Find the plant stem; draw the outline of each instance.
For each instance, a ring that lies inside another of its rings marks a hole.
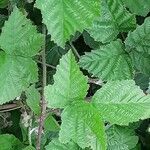
[[[46,55],[45,51],[46,35],[46,28],[44,24],[42,28],[43,31],[42,31],[44,35],[44,44],[42,54],[42,60],[43,72],[42,91],[41,106],[41,113],[39,125],[38,131],[37,142],[36,146],[36,150],[40,150],[41,143],[41,139],[43,130],[43,126],[46,112],[46,101],[44,95],[44,89],[46,85],[47,81],[46,77],[47,73],[46,64]]]
[[[48,64],[45,65],[48,67],[54,69],[56,69],[56,67],[52,65]],[[42,64],[44,63],[40,61],[36,61],[37,63]]]
[[[71,41],[70,43],[69,43],[74,53],[77,57],[79,60],[80,58],[80,56],[78,52],[72,43]]]

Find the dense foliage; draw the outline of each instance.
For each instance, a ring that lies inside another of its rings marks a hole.
[[[150,135],[149,131],[150,117],[150,90],[149,86],[150,68],[150,0],[44,0],[0,0],[0,106],[0,150],[104,150],[135,150],[150,149]]]

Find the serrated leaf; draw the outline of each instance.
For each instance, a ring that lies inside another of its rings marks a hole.
[[[125,41],[126,46],[129,51],[135,48],[136,50],[140,52],[144,52],[150,54],[150,35],[149,37],[150,33],[150,17],[149,17],[145,19],[144,23],[140,26],[137,27],[136,30],[132,31],[134,32],[129,32],[128,36]]]
[[[106,131],[107,134],[108,146],[107,150],[130,150],[135,147],[138,142],[138,138],[139,137],[135,136],[134,130],[133,130],[128,127],[122,127],[114,125]]]
[[[37,67],[34,61],[30,58],[26,58],[18,56],[14,56],[8,55],[3,52],[0,52],[0,73],[1,71],[0,80],[0,85],[3,85],[1,86],[0,87],[0,104],[2,104],[14,99],[15,97],[20,96],[21,92],[25,90],[29,85],[29,83],[32,83],[37,81],[38,72]]]
[[[79,147],[77,146],[78,145],[72,142],[66,143],[68,144],[62,144],[58,139],[54,139],[46,146],[46,150],[79,150]]]
[[[76,143],[82,148],[92,146],[93,143],[92,142],[95,137],[97,138],[97,140],[101,146],[101,150],[106,150],[106,141],[104,124],[97,110],[90,104],[86,102],[82,101],[78,101],[72,105],[65,108],[61,116],[62,120],[61,129],[59,135],[59,140],[63,143],[67,143],[71,140],[72,140]]]
[[[64,55],[60,61],[60,65],[57,67],[57,71],[55,75],[54,76],[54,84],[52,85],[48,85],[45,89],[45,93],[46,99],[48,102],[48,107],[53,108],[63,108],[67,105],[71,103],[73,101],[77,99],[83,99],[86,95],[88,88],[87,82],[87,77],[83,76],[82,72],[80,71],[79,67],[76,62],[73,54],[70,49],[70,51],[65,55]]]
[[[141,119],[145,119],[150,117],[150,108],[149,110],[150,104],[150,95],[145,95],[141,89],[137,86],[136,86],[134,81],[132,80],[124,80],[120,81],[114,81],[109,82],[105,85],[101,89],[97,91],[93,98],[93,103],[96,108],[99,109],[100,112],[104,119],[105,120],[113,124],[124,125],[128,125],[128,123],[133,122],[135,122]]]
[[[14,11],[12,13],[9,17],[9,20],[5,22],[5,24],[2,30],[2,33],[0,37],[0,45],[1,47],[7,54],[20,56],[25,57],[31,57],[36,55],[40,49],[42,44],[43,38],[43,36],[39,33],[37,33],[36,28],[36,27],[31,24],[30,20],[26,19],[26,17],[15,7]]]
[[[72,1],[64,0],[63,1],[57,0],[36,0],[36,2],[35,7],[39,8],[41,11],[43,19],[43,23],[44,23],[47,25],[48,31],[51,35],[52,40],[59,46],[63,47],[65,46],[65,42],[70,39],[70,36],[75,34],[76,31],[82,32],[83,30],[84,29],[90,26],[95,18],[100,15],[100,1],[98,0],[87,0],[89,1],[83,0],[70,0]]]
[[[150,1],[148,0],[133,0],[135,1],[131,0],[122,0],[126,6],[130,9],[131,12],[136,14],[137,15],[146,16],[150,11]]]
[[[128,54],[124,51],[124,48],[120,40],[112,42],[111,43],[105,46],[101,46],[101,48],[93,51],[89,53],[85,53],[85,55],[81,57],[80,61],[79,63],[82,68],[87,70],[95,76],[101,78],[105,80],[116,80],[127,79],[131,79],[133,75],[133,69],[131,59]]]
[[[35,114],[39,115],[41,111],[40,104],[39,106],[40,102],[40,94],[36,88],[35,90],[35,85],[30,86],[27,90],[26,93],[27,100],[26,98],[26,100],[27,104]]]
[[[128,12],[126,9],[119,0],[102,0],[101,2],[102,8],[102,12],[101,16],[94,21],[92,28],[89,29],[91,30],[88,30],[90,34],[96,41],[101,41],[99,42],[106,43],[112,41],[118,37],[116,36],[120,33],[118,32],[127,32],[134,29],[136,26],[136,21],[135,16]]]
[[[23,146],[21,142],[13,135],[7,134],[4,134],[0,135],[0,149],[3,150],[19,150],[23,148]]]
[[[9,21],[6,21],[1,33],[0,40],[0,46],[4,51],[0,51],[0,73],[1,71],[0,80],[0,85],[4,85],[0,87],[0,104],[2,104],[14,99],[15,97],[20,96],[21,92],[25,90],[29,85],[31,83],[33,83],[37,81],[38,77],[38,71],[37,67],[35,63],[32,59],[31,56],[33,56],[37,54],[40,49],[43,39],[42,41],[43,36],[42,35],[37,33],[36,29],[26,17],[15,7],[14,11],[13,11],[8,20]]]

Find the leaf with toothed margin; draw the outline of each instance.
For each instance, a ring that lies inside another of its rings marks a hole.
[[[134,80],[124,80],[120,81],[111,81],[107,83],[101,88],[103,89],[98,90],[93,97],[93,104],[99,111],[105,120],[111,123],[112,124],[124,125],[128,125],[131,122],[135,122],[140,120],[141,119],[146,119],[150,117],[150,95],[145,95],[141,89],[137,86],[135,84]]]
[[[86,53],[80,58],[80,62],[79,63],[82,68],[88,70],[90,74],[91,72],[93,75],[93,76],[101,78],[105,80],[117,80],[128,79],[132,79],[133,75],[133,68],[130,56],[127,54],[123,45],[120,40],[116,40],[118,41],[114,41],[107,45],[103,46],[102,46],[98,49],[91,52]]]
[[[36,0],[36,2],[35,7],[39,8],[41,11],[43,19],[43,23],[45,23],[48,29],[48,31],[51,35],[52,40],[59,46],[64,47],[67,40],[69,40],[71,35],[74,35],[76,31],[82,32],[82,30],[91,26],[94,19],[100,15],[100,0],[60,0]]]
[[[21,95],[22,91],[26,90],[30,83],[35,83],[38,79],[38,69],[36,64],[32,59],[31,57],[36,55],[40,49],[43,43],[43,38],[42,34],[37,33],[36,28],[18,9],[16,6],[13,11],[9,17],[8,21],[5,22],[0,38],[0,46],[3,51],[0,52],[0,86],[0,99],[0,104],[2,104],[8,102],[12,100],[16,97]]]
[[[77,64],[74,56],[71,50],[68,53],[63,56],[58,67],[57,68],[56,74],[54,76],[54,84],[52,85],[48,85],[45,89],[45,95],[48,102],[48,106],[51,108],[63,108],[70,103],[75,100],[82,99],[86,96],[88,88],[88,86],[87,81],[88,83],[87,77],[84,76],[80,70],[78,64]]]
[[[67,143],[71,140],[78,144],[81,148],[89,147],[93,147],[93,143],[96,138],[97,142],[101,148],[101,150],[106,150],[106,143],[105,128],[104,123],[97,109],[90,104],[90,103],[83,101],[76,101],[64,109],[61,116],[62,120],[61,129],[59,135],[59,140],[63,143]]]
[[[136,20],[135,15],[134,15],[127,11],[127,10],[122,4],[120,1],[121,0],[101,0],[101,7],[102,11],[101,16],[94,21],[93,25],[88,31],[93,38],[97,41],[99,41],[103,43],[107,43],[112,41],[117,38],[117,35],[121,32],[127,32],[136,28]]]

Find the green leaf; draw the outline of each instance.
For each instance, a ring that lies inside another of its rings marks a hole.
[[[60,65],[57,67],[57,71],[55,75],[54,76],[54,83],[53,85],[49,85],[45,88],[45,92],[46,100],[48,100],[48,107],[53,108],[62,108],[69,104],[73,101],[77,99],[83,99],[86,95],[88,88],[87,82],[87,77],[83,76],[82,72],[79,69],[79,67],[76,62],[73,54],[70,49],[70,51],[65,55],[64,55],[60,61]]]
[[[5,22],[5,24],[2,30],[2,33],[0,39],[0,45],[1,47],[7,54],[20,56],[25,57],[31,57],[36,55],[40,49],[43,42],[43,36],[39,33],[37,33],[36,28],[36,27],[31,24],[30,20],[26,19],[26,17],[15,7],[14,11],[12,13],[9,17],[9,20]]]
[[[3,150],[19,150],[23,148],[23,146],[21,142],[13,135],[7,134],[4,134],[0,135],[0,149]]]
[[[148,89],[150,80],[149,76],[145,76],[147,75],[141,73],[137,73],[135,77],[135,79],[136,85],[140,86],[140,88],[144,91],[146,91]]]
[[[107,134],[108,146],[107,150],[130,150],[135,147],[138,142],[138,138],[139,137],[135,136],[134,130],[133,130],[128,127],[122,127],[114,125],[115,126],[113,126],[106,131]]]
[[[52,40],[59,46],[63,47],[65,46],[65,42],[70,39],[70,36],[75,34],[76,31],[82,32],[84,30],[83,29],[87,28],[92,25],[93,20],[98,16],[100,15],[100,1],[98,0],[87,0],[89,1],[83,0],[70,0],[72,1],[65,0],[59,1],[61,0],[36,0],[36,2],[35,7],[39,8],[41,11],[43,19],[43,23],[44,23],[47,25],[48,31],[51,35]]]
[[[9,2],[9,0],[0,0],[0,8],[3,8],[7,7],[7,6]]]
[[[72,140],[76,143],[82,148],[88,147],[93,145],[93,139],[97,138],[97,140],[101,146],[101,150],[106,150],[106,141],[104,124],[97,110],[90,104],[86,102],[78,101],[70,106],[66,107],[63,112],[61,116],[62,120],[61,129],[59,135],[59,140],[63,143],[67,143],[71,140]]]
[[[122,0],[126,6],[130,9],[131,12],[136,14],[137,15],[146,16],[150,11],[150,1],[148,0],[133,0],[135,1],[131,0]]]
[[[7,16],[5,15],[1,15],[0,13],[0,29],[3,27],[4,23],[7,18]]]
[[[79,146],[78,148],[77,144],[73,143],[74,142],[70,142],[66,144],[59,143],[61,142],[57,139],[53,139],[46,147],[46,150],[79,150]]]
[[[27,99],[26,100],[27,104],[35,114],[39,115],[41,111],[39,104],[40,104],[40,94],[36,88],[35,90],[35,85],[33,85],[29,87],[26,92]]]
[[[105,120],[113,124],[124,125],[128,125],[128,123],[133,122],[135,122],[141,119],[145,119],[150,117],[150,95],[145,95],[141,89],[137,86],[136,86],[134,81],[132,80],[125,80],[121,81],[112,81],[103,86],[102,89],[98,90],[94,96],[93,97],[93,103],[96,108],[100,110],[99,111]]]
[[[27,147],[22,150],[37,150],[32,146],[27,146]]]
[[[127,50],[131,50],[135,48],[136,50],[140,52],[144,52],[150,54],[150,35],[149,37],[150,33],[150,17],[149,17],[145,19],[144,23],[140,26],[137,27],[136,30],[132,31],[134,32],[129,32],[128,36],[125,41],[125,42],[127,49]]]
[[[83,34],[84,41],[86,44],[87,45],[91,48],[94,49],[99,47],[100,45],[100,43],[94,40],[87,31],[84,31]]]
[[[111,43],[105,46],[101,46],[101,48],[93,51],[89,53],[85,53],[85,55],[81,57],[80,62],[81,63],[79,63],[82,68],[87,70],[95,76],[101,78],[105,80],[116,80],[127,79],[131,79],[133,75],[133,69],[131,59],[128,54],[124,51],[124,48],[120,40],[112,42]]]
[[[117,36],[119,33],[120,32],[127,32],[134,29],[136,26],[136,21],[135,16],[128,12],[126,9],[119,0],[102,0],[102,12],[101,16],[94,21],[92,28],[89,29],[91,30],[88,30],[90,34],[96,41],[101,41],[99,42],[105,43],[109,42],[117,38]]]
[[[132,61],[135,67],[139,72],[143,73],[148,76],[150,76],[150,66],[149,68],[150,64],[150,54],[144,53],[146,52],[141,52],[134,50],[133,49],[130,53],[130,55],[132,59]]]
[[[67,53],[67,50],[62,48],[55,45],[55,47],[54,45],[51,49],[47,50],[47,56],[46,54],[47,63],[55,66],[57,65],[60,59],[63,55]]]
[[[60,130],[59,124],[58,123],[52,115],[50,115],[52,114],[48,115],[44,122],[44,129],[48,131],[51,131],[56,132]]]
[[[21,92],[25,90],[29,85],[31,83],[33,83],[37,81],[38,77],[38,71],[37,67],[35,63],[32,59],[31,57],[37,54],[43,42],[42,38],[44,37],[41,34],[37,33],[36,29],[26,17],[15,7],[14,11],[13,11],[8,20],[9,21],[6,21],[1,33],[0,40],[0,46],[4,51],[0,51],[0,73],[1,71],[0,80],[0,85],[4,85],[0,87],[0,104],[2,104],[14,99],[15,97],[20,96]]]

